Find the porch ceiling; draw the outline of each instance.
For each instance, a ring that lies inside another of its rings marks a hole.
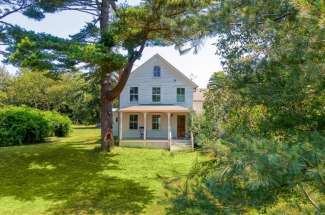
[[[165,112],[169,113],[167,112],[173,113],[171,112],[177,113],[181,112],[182,113],[187,113],[191,111],[188,108],[180,106],[172,105],[139,105],[137,106],[132,106],[120,109],[120,112]]]

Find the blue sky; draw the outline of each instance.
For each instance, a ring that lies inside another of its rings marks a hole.
[[[189,53],[180,56],[179,52],[172,47],[147,47],[144,51],[142,58],[135,63],[135,68],[136,68],[155,54],[158,53],[186,75],[194,80],[201,88],[205,88],[212,73],[222,69],[219,58],[216,54],[216,47],[212,45],[215,41],[215,39],[208,39],[197,54]],[[48,14],[46,18],[39,22],[29,19],[19,14],[14,14],[8,17],[6,20],[14,24],[19,24],[27,29],[39,32],[45,32],[62,37],[67,37],[78,32],[80,28],[84,25],[86,21],[91,20],[90,16],[76,12],[67,11],[69,12],[62,12],[54,14]],[[9,65],[8,69],[12,72],[17,70]],[[133,0],[128,2],[134,4],[138,3],[138,0]]]

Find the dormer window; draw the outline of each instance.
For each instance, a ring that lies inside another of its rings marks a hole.
[[[160,66],[154,66],[153,73],[153,77],[157,78],[161,76],[161,70]]]

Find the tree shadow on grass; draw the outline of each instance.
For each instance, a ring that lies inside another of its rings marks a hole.
[[[120,169],[118,162],[114,157],[119,155],[109,154],[103,154],[87,149],[76,146],[65,145],[59,146],[37,146],[34,148],[19,148],[9,153],[0,152],[0,198],[5,197],[13,197],[18,200],[23,201],[31,201],[40,198],[50,201],[54,203],[47,212],[51,214],[137,214],[142,212],[147,204],[151,203],[154,197],[154,193],[146,187],[130,179],[123,179],[102,173]]]

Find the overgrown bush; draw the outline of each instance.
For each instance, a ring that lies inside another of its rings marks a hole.
[[[7,146],[36,143],[44,141],[46,137],[55,135],[60,137],[68,135],[71,127],[71,121],[66,117],[54,112],[46,112],[36,109],[21,107],[8,107],[0,109],[0,146]]]
[[[64,116],[56,112],[53,112],[47,111],[42,113],[43,117],[48,121],[50,131],[49,136],[53,136],[62,137],[68,136],[71,130],[71,120],[66,116]]]
[[[17,108],[11,107],[13,108],[5,108],[0,111],[0,146],[4,146],[17,145],[25,143],[34,143],[43,141],[44,139],[50,132],[48,122],[47,120],[43,118],[39,111],[23,108]]]

